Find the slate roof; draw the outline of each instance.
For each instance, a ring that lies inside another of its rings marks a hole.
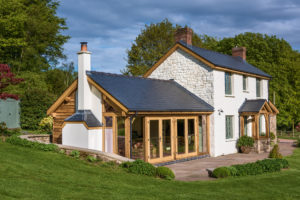
[[[115,98],[130,111],[162,111],[184,112],[200,111],[204,112],[206,111],[211,112],[215,109],[204,101],[184,88],[180,85],[174,81],[170,80],[163,80],[146,78],[127,76],[107,73],[92,71],[88,71],[87,75],[105,90]]]
[[[91,110],[79,110],[71,116],[65,119],[64,121],[69,122],[84,122],[86,123],[88,127],[101,127],[102,125],[99,121],[94,115]]]
[[[272,77],[268,74],[248,63],[246,61],[239,57],[234,57],[229,55],[223,54],[213,51],[189,45],[182,41],[181,41],[177,43],[179,43],[203,58],[217,66],[223,67],[225,68],[243,72],[245,72],[270,78]]]
[[[262,99],[248,100],[246,99],[244,103],[242,105],[239,110],[239,112],[259,112],[263,106],[266,101],[267,101],[266,99]]]

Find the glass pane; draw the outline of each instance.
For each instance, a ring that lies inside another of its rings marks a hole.
[[[196,151],[195,146],[195,128],[194,119],[188,119],[188,151],[189,153],[194,152]]]
[[[157,120],[150,120],[150,158],[158,158],[160,157],[159,146],[159,121]]]
[[[198,125],[199,133],[199,152],[204,152],[203,149],[203,135],[202,122],[202,118],[203,117],[199,116],[199,121]]]
[[[112,127],[112,117],[110,116],[105,116],[105,126],[108,127]]]
[[[133,118],[132,123],[132,159],[139,159],[144,160],[144,151],[143,134],[143,117],[135,117],[137,118]]]
[[[118,139],[117,143],[118,147],[118,154],[122,156],[125,156],[125,118],[123,117],[117,117],[117,130],[118,136],[117,141]]]
[[[232,93],[231,78],[231,74],[227,72],[225,72],[225,94],[231,95]]]
[[[265,122],[265,118],[264,115],[260,115],[259,120],[259,135],[262,136],[266,136],[266,127],[264,126],[266,126]]]
[[[256,79],[256,96],[259,97],[260,97],[261,92],[260,91],[260,79]]]
[[[163,151],[163,155],[164,157],[167,156],[171,156],[171,120],[162,120],[162,127],[163,125],[162,134]]]
[[[177,122],[177,153],[180,154],[184,154],[185,152],[185,127],[184,120],[182,119],[178,119]]]
[[[233,127],[232,120],[232,116],[226,116],[226,139],[229,139],[233,138]]]
[[[244,119],[244,133],[247,137],[248,136],[248,132],[247,123],[248,125],[247,120],[247,116],[245,116]]]
[[[243,76],[243,90],[247,90],[247,86],[246,83],[247,85],[247,80],[246,76]]]

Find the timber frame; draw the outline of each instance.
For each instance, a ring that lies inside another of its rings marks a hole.
[[[266,100],[263,105],[259,111],[257,112],[241,112],[240,115],[240,130],[241,136],[244,136],[245,135],[244,124],[244,117],[247,116],[251,116],[252,120],[252,136],[255,140],[259,140],[261,138],[265,139],[266,138],[270,138],[270,115],[276,115],[280,112],[278,110],[271,101],[267,102]],[[260,136],[259,123],[259,119],[260,115],[264,115],[265,121],[265,125],[266,135],[264,136]]]
[[[176,43],[170,50],[153,65],[143,76],[145,78],[149,77],[154,70],[162,63],[174,52],[178,49],[180,49],[196,58],[197,59],[213,69],[217,70],[222,71],[239,74],[257,78],[269,80],[271,78],[267,77],[258,75],[250,73],[240,71],[236,70],[229,69],[221,66],[218,66],[212,63],[204,58],[200,56],[183,45],[179,43]]]

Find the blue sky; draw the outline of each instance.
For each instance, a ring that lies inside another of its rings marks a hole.
[[[130,48],[132,43],[145,24],[156,23],[161,21],[166,18],[174,24],[187,25],[193,29],[197,34],[205,34],[220,38],[233,36],[240,33],[247,32],[257,32],[275,35],[288,41],[294,49],[300,50],[300,1],[297,0],[196,0],[120,0],[62,0],[58,11],[58,15],[65,18],[69,29],[63,33],[70,35],[71,39],[64,45],[65,53],[68,58],[66,62],[73,61],[77,67],[77,53],[80,48],[80,41],[88,41],[88,48],[92,53],[92,69],[106,72],[119,73],[126,65],[126,50]]]

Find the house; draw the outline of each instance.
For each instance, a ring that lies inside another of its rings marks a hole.
[[[192,46],[192,30],[188,28],[178,29],[175,37],[176,43],[156,64],[147,71],[143,77],[132,77],[115,74],[91,71],[91,52],[87,51],[87,42],[81,43],[81,50],[78,54],[78,78],[58,99],[48,110],[47,114],[54,116],[53,135],[53,142],[71,146],[91,149],[113,153],[135,159],[139,158],[151,163],[158,163],[209,156],[218,156],[237,152],[236,143],[238,138],[244,134],[255,138],[255,151],[268,151],[269,145],[270,132],[276,133],[276,117],[278,111],[268,98],[268,87],[271,76],[246,62],[246,47],[233,47],[231,56]]]

